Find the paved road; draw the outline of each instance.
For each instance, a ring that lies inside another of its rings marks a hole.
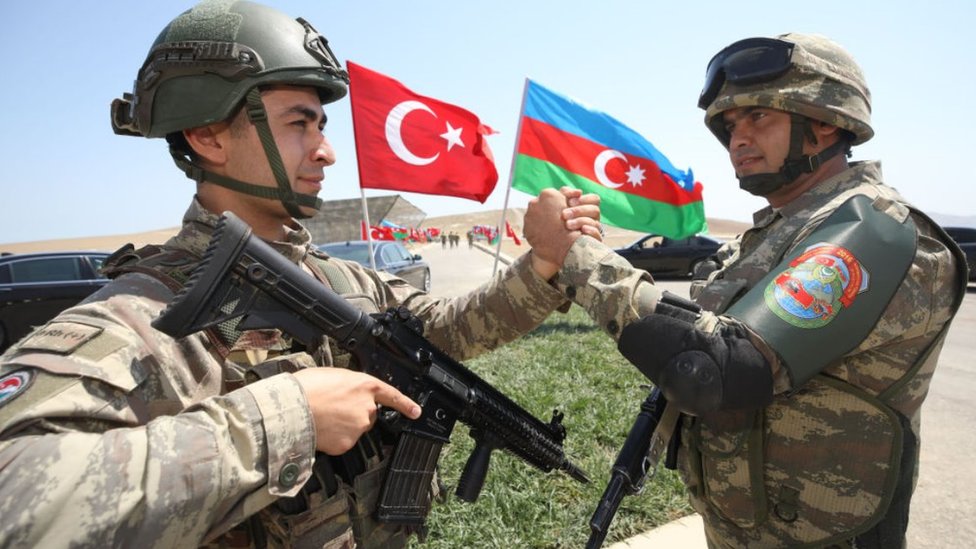
[[[976,543],[976,473],[976,397],[976,303],[976,286],[972,284],[950,331],[922,413],[922,435],[921,464],[908,532],[909,547],[913,549],[958,548],[969,547]],[[495,257],[476,248],[469,249],[464,241],[460,247],[443,249],[436,243],[416,250],[432,265],[432,294],[439,296],[455,296],[466,292],[491,278]],[[675,529],[684,539],[683,547],[705,547],[700,529],[680,527]],[[653,535],[632,540],[629,544],[618,547],[663,547]],[[660,281],[660,285],[682,296],[687,296],[688,283],[684,281]]]
[[[919,479],[914,497],[908,532],[909,547],[923,549],[972,547],[976,539],[976,448],[976,358],[976,286],[970,284],[968,293],[951,327],[927,399],[922,408],[922,442]]]
[[[439,243],[428,244],[413,250],[431,265],[431,294],[438,297],[451,297],[464,294],[490,279],[495,268],[494,250],[484,246],[469,248],[463,240],[458,248],[442,248]],[[683,281],[660,281],[661,286],[684,297],[688,296],[688,283]],[[499,271],[505,268],[506,263],[514,259],[503,255],[497,266]]]
[[[463,294],[489,280],[492,275],[495,257],[478,248],[468,248],[466,241],[462,240],[461,245],[455,248],[442,248],[440,243],[428,244],[415,250],[431,265],[431,294],[440,297],[451,297]],[[505,268],[505,263],[499,262],[498,270]]]

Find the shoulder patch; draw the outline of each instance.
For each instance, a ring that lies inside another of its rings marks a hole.
[[[0,378],[0,407],[15,398],[26,390],[30,386],[34,379],[35,375],[32,370],[27,369],[15,371]]]
[[[820,328],[831,322],[843,308],[851,307],[858,294],[868,290],[870,279],[869,273],[851,251],[841,246],[823,242],[808,247],[797,257],[789,262],[788,266],[768,283],[764,295],[766,304],[779,318],[799,328]]]
[[[85,325],[74,322],[51,322],[36,330],[21,342],[19,346],[20,350],[40,350],[62,354],[70,354],[86,343],[102,333],[103,328]]]
[[[901,222],[883,212],[878,212],[870,196],[858,195],[849,199],[832,212],[777,265],[724,313],[741,321],[760,337],[782,358],[794,387],[799,387],[831,363],[857,347],[872,331],[904,279],[916,256],[917,230],[910,217]]]

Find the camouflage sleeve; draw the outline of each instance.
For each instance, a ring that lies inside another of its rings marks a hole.
[[[274,501],[278,495],[293,495],[309,476],[314,452],[314,431],[302,389],[291,375],[279,375],[220,396],[221,372],[201,336],[175,341],[148,326],[170,295],[160,284],[144,280],[137,282],[138,292],[114,281],[92,301],[72,309],[22,342],[0,363],[0,380],[16,377],[26,383],[0,399],[0,520],[0,539],[15,540],[24,546],[194,546],[224,531]]]
[[[565,295],[584,308],[592,319],[614,339],[618,338],[623,327],[653,312],[660,298],[661,290],[654,285],[651,276],[643,270],[636,269],[625,259],[597,240],[585,236],[578,239],[571,248],[557,279],[556,287]]]
[[[959,276],[955,258],[927,220],[913,214],[918,233],[917,244],[911,264],[886,306],[865,337],[852,349],[824,366],[823,370],[834,377],[866,386],[876,393],[880,393],[905,377],[921,355],[935,339],[953,315],[953,302],[957,295],[952,289],[959,287]],[[789,373],[789,364],[750,326],[734,318],[723,315],[698,326],[703,330],[714,331],[720,324],[737,325],[745,328],[752,343],[764,356],[770,365],[774,379],[774,393],[778,394],[797,389]],[[888,399],[896,408],[911,409],[924,399],[925,388],[932,373],[930,368],[922,366],[907,390]]]
[[[918,231],[918,241],[913,262],[890,302],[870,333],[854,350],[828,368],[830,373],[842,379],[855,379],[879,392],[904,377],[955,314],[954,302],[966,284],[961,278],[958,261],[928,220],[913,214]],[[904,390],[889,398],[896,408],[915,409],[924,397],[933,372],[935,360],[930,358]],[[880,373],[876,378],[867,378],[864,373],[866,364],[885,364],[885,368],[871,370]]]
[[[555,310],[567,302],[566,296],[531,269],[529,252],[518,258],[512,265],[498,273],[483,285],[463,296],[447,299],[435,299],[405,284],[387,285],[390,303],[406,305],[425,322],[425,335],[430,341],[456,359],[465,360],[491,350],[533,330]]]
[[[953,306],[960,283],[959,270],[954,256],[927,220],[913,215],[918,231],[918,242],[913,262],[899,288],[872,332],[856,350],[858,352],[877,347],[886,342],[911,340],[933,335],[952,319],[954,313]]]

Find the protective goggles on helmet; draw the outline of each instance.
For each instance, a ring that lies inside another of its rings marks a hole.
[[[794,44],[783,40],[771,38],[749,38],[733,43],[722,50],[712,58],[707,67],[705,82],[698,101],[698,108],[706,109],[714,101],[725,82],[740,85],[747,85],[770,81],[783,75],[791,68]]]

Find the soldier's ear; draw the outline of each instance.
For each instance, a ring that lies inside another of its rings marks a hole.
[[[833,144],[840,138],[841,132],[839,127],[824,122],[814,120],[810,125],[810,129],[816,139],[815,143],[819,145],[821,150]]]
[[[227,163],[227,147],[230,136],[229,124],[223,123],[218,123],[205,126],[183,130],[183,135],[187,143],[191,147],[198,158],[210,166],[221,166]]]

